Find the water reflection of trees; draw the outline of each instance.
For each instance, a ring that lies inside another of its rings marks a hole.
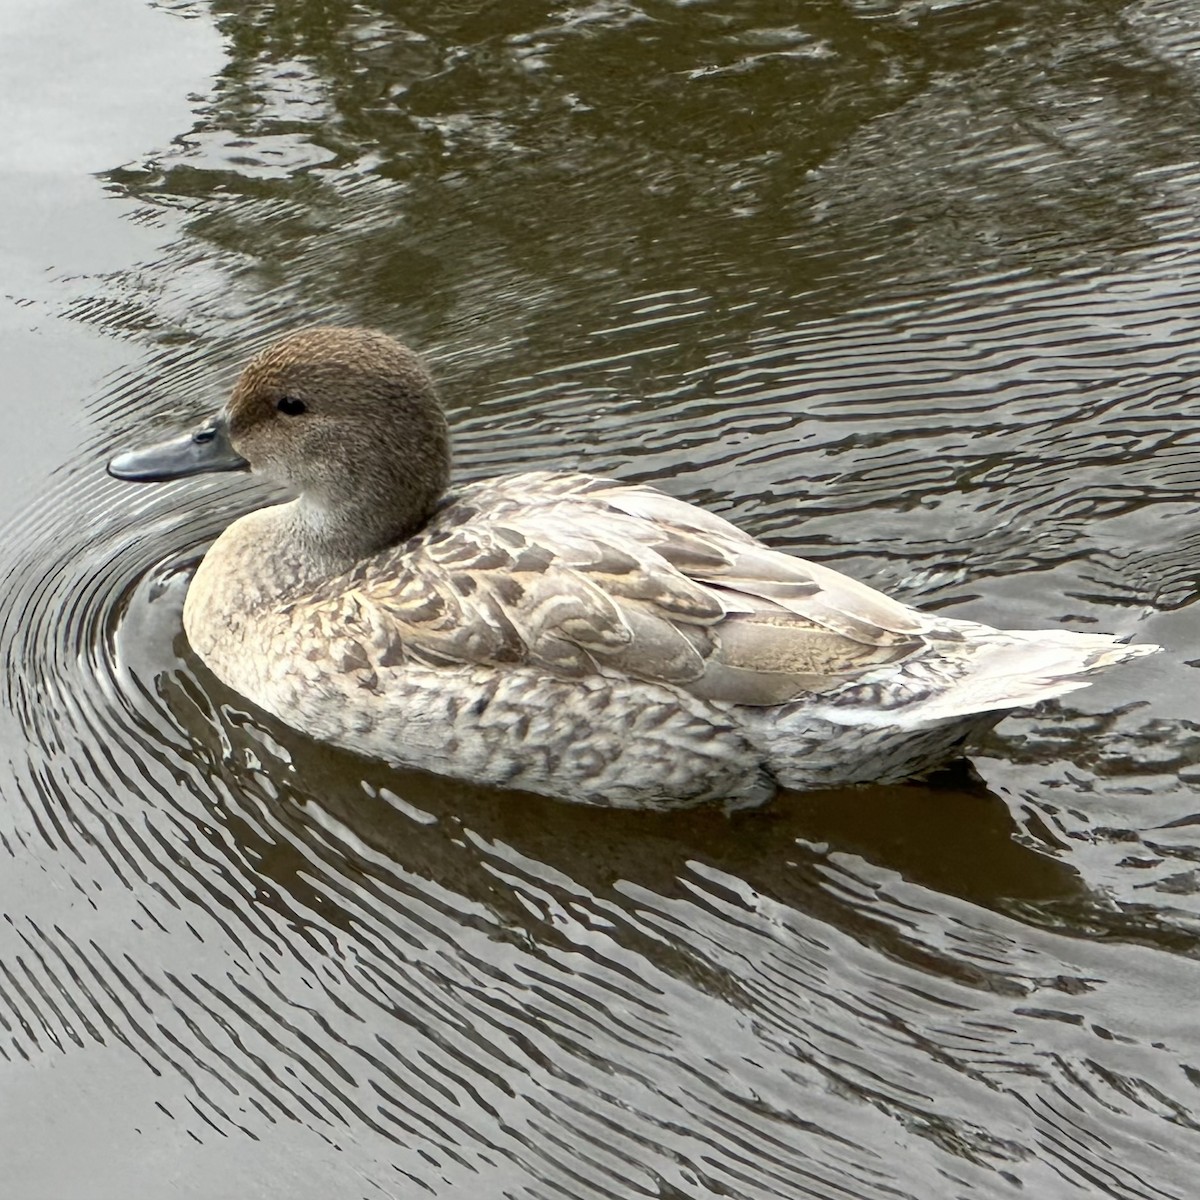
[[[1060,270],[1148,240],[1141,218],[1151,185],[1133,177],[1194,139],[1186,95],[1106,11],[1061,4],[1053,21],[1042,6],[979,2],[930,12],[905,3],[791,5],[755,0],[733,5],[612,4],[570,8],[534,3],[213,2],[212,9],[229,44],[229,61],[197,133],[221,135],[163,159],[154,170],[116,176],[133,192],[193,207],[192,232],[234,258],[228,265],[248,287],[273,294],[272,310],[398,323],[429,344],[488,341],[554,359],[575,352],[627,296],[686,292],[705,301],[679,334],[692,354],[658,361],[657,371],[694,363],[697,342],[744,339],[747,326],[825,314],[899,281],[944,279],[970,265]]]

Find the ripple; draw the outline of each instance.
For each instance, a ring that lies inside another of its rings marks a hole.
[[[1190,78],[1194,20],[1175,3],[1142,4],[1121,20],[1055,6],[1052,37],[986,3],[856,5],[779,20],[749,2],[727,6],[602,4],[564,9],[421,7],[385,18],[364,5],[282,25],[268,5],[222,15],[233,59],[190,136],[108,181],[139,200],[131,220],[174,231],[156,260],[71,289],[69,319],[141,348],[143,359],[104,381],[89,407],[91,439],[0,532],[5,914],[0,930],[0,1055],[13,1079],[51,1063],[130,1063],[121,1095],[164,1116],[177,1164],[205,1147],[217,1191],[251,1144],[260,1188],[276,1159],[337,1167],[345,1194],[736,1197],[1189,1196],[1195,1175],[1199,720],[1190,651],[1139,663],[1061,705],[1007,720],[973,762],[925,784],[785,798],[762,814],[594,812],[384,768],[305,740],[220,686],[186,647],[179,613],[192,566],[217,531],[265,494],[226,480],[138,490],[102,477],[111,446],[203,413],[246,353],[297,322],[360,320],[408,331],[445,379],[463,477],[528,466],[577,467],[657,482],[768,537],[939,608],[1005,624],[1114,628],[1182,649],[1197,643],[1195,598],[1196,138],[1190,84],[1165,85],[1157,57]]]
[[[1176,1038],[1095,1001],[1121,972],[1110,948],[1080,944],[1080,987],[1064,972],[1061,948],[1023,922],[927,892],[852,856],[814,848],[801,806],[733,825],[714,812],[669,822],[654,814],[595,814],[382,769],[320,747],[250,711],[193,662],[178,633],[182,594],[197,548],[254,494],[224,485],[133,492],[78,472],[64,477],[42,520],[20,531],[30,550],[8,581],[23,620],[4,629],[9,695],[28,736],[28,762],[9,764],[26,805],[9,813],[23,855],[48,863],[93,915],[39,903],[40,916],[9,922],[0,991],[0,1022],[10,1060],[117,1042],[144,1063],[194,1138],[298,1125],[433,1194],[483,1176],[510,1180],[513,1195],[712,1190],[760,1196],[925,1196],[947,1175],[987,1195],[998,1172],[1048,1186],[1085,1175],[1115,1195],[1182,1195],[1138,1189],[1135,1161],[1170,1179],[1166,1150],[1114,1148],[1114,1121],[1188,1126],[1187,1103],[1168,1052],[1150,1050],[1148,1037]],[[892,803],[925,803],[978,834],[978,822],[916,789],[895,789]],[[1196,984],[1182,963],[1157,993],[1164,1014]],[[1059,1030],[1097,1028],[1074,1046]],[[988,847],[1013,843],[1006,819]],[[902,1163],[875,1149],[900,1139]],[[1154,1148],[1172,1139],[1156,1126]]]

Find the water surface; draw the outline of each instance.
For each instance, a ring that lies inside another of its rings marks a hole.
[[[651,2],[113,3],[102,27],[82,0],[10,4],[1,44],[0,317],[10,427],[1,472],[4,702],[0,710],[0,1163],[15,1195],[618,1197],[1190,1197],[1200,1160],[1200,865],[1196,423],[1200,277],[1200,21],[1186,3]],[[1109,629],[1169,647],[1054,705],[1006,721],[965,767],[925,784],[784,797],[759,814],[599,812],[380,768],[271,724],[205,673],[182,638],[179,613],[191,566],[224,523],[265,498],[249,481],[204,480],[140,490],[104,477],[106,455],[217,406],[240,360],[281,331],[317,321],[372,323],[406,337],[432,361],[453,418],[460,478],[537,465],[651,480],[765,537],[929,606],[1006,625]]]

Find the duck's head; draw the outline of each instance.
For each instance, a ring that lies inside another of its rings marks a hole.
[[[181,438],[115,456],[107,466],[111,475],[130,481],[161,481],[205,472],[250,469],[296,492],[308,509],[387,526],[389,537],[421,523],[432,511],[448,482],[450,454],[447,425],[430,376],[413,352],[382,332],[354,328],[313,328],[290,334],[267,347],[248,363],[237,380],[225,410]]]

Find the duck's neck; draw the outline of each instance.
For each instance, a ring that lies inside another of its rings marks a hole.
[[[347,506],[328,507],[305,497],[273,509],[275,536],[289,559],[297,562],[298,586],[304,590],[347,571],[358,563],[404,540],[425,525],[427,514],[423,512],[399,518],[392,514],[384,516],[373,506],[351,508]]]
[[[253,577],[257,601],[285,599],[312,591],[324,582],[348,572],[360,562],[404,540],[425,524],[425,513],[407,520],[381,519],[371,510],[330,509],[305,498],[263,509],[234,524],[221,537],[210,552],[222,556],[228,538],[238,561],[238,573]]]
[[[348,572],[358,563],[400,541],[425,523],[423,517],[414,525],[373,521],[360,514],[355,520],[333,518],[326,511],[303,499],[254,511],[231,524],[210,548],[191,582],[185,608],[185,625],[202,655],[215,652],[207,643],[222,629],[236,638],[247,621],[315,591],[324,583]]]

